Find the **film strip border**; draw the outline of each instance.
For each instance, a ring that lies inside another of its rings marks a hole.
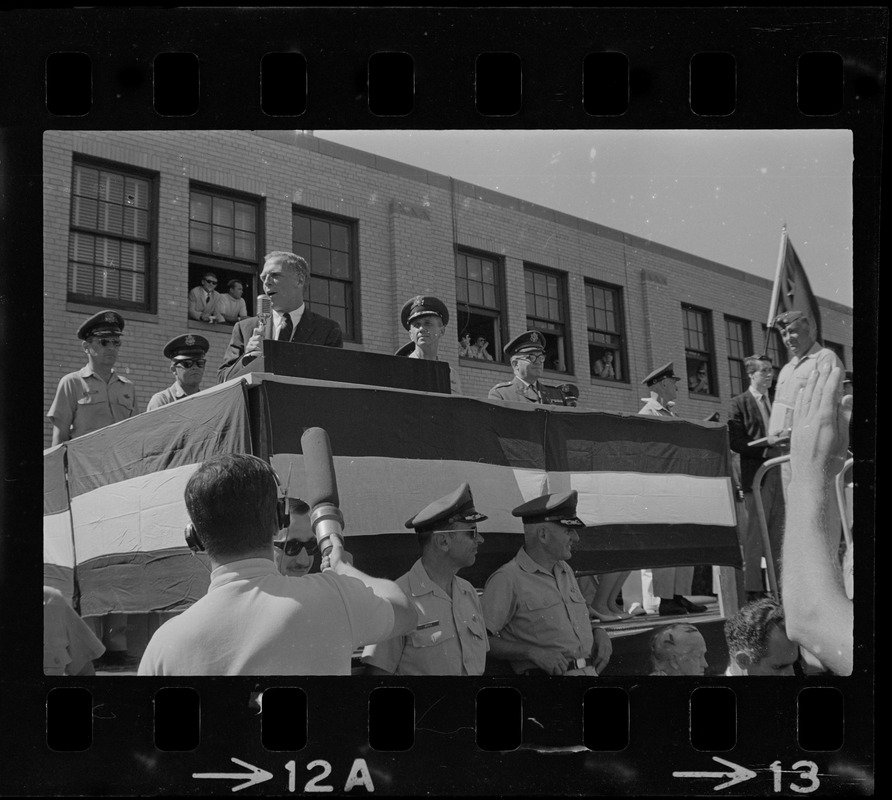
[[[117,76],[123,91],[148,81],[152,86],[152,105],[156,114],[171,118],[192,116],[201,110],[202,62],[195,52],[166,52],[155,55],[148,70],[131,70]],[[591,52],[577,65],[579,98],[585,112],[593,117],[622,115],[629,111],[631,98],[648,87],[642,69],[621,52]],[[522,56],[516,52],[484,52],[477,54],[464,80],[472,85],[474,110],[484,119],[495,120],[520,114],[524,105],[524,82],[537,80],[537,74],[526,76]],[[364,89],[370,115],[398,119],[410,116],[424,87],[417,84],[422,63],[416,69],[416,57],[407,52],[374,52],[368,58]],[[302,117],[309,108],[311,66],[303,53],[273,52],[265,54],[254,67],[259,73],[259,108],[270,120]],[[747,76],[738,74],[737,57],[731,52],[698,52],[691,55],[688,66],[690,112],[697,116],[730,116],[737,110],[738,82]],[[796,107],[805,116],[823,117],[839,114],[843,107],[846,72],[843,56],[836,52],[805,52],[798,56],[794,73],[785,78],[795,83]],[[85,52],[55,52],[46,59],[46,109],[54,116],[85,116],[93,107],[94,57]]]
[[[524,794],[691,794],[747,784],[746,793],[757,795],[821,790],[822,794],[872,793],[872,779],[850,752],[862,740],[851,684],[798,686],[768,678],[761,680],[708,685],[685,679],[646,678],[627,686],[569,678],[515,683],[423,680],[410,686],[353,679],[349,683],[302,680],[301,686],[211,682],[189,687],[185,679],[164,687],[152,678],[124,697],[111,686],[59,686],[46,693],[48,763],[58,787],[76,752],[84,759],[114,757],[122,727],[127,729],[132,766],[104,778],[107,794],[147,788],[156,774],[185,794],[232,789],[270,782],[262,791],[377,791],[388,794],[468,794],[485,789]],[[319,737],[320,720],[330,737]]]
[[[125,17],[112,8],[15,14],[8,28],[34,45],[11,62],[7,74],[18,95],[33,101],[7,109],[7,117],[63,127],[109,124],[146,127],[468,127],[470,121],[485,127],[682,127],[835,126],[881,109],[887,9],[654,8],[602,9],[421,9],[393,7],[379,10],[340,8],[272,9],[128,9]]]

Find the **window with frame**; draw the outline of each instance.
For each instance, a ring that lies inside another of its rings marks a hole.
[[[145,174],[114,166],[74,161],[71,194],[67,293],[69,301],[116,308],[152,311],[153,295],[153,263],[156,232],[154,218],[154,179]]]
[[[456,295],[458,318],[456,327],[460,357],[477,360],[502,362],[504,341],[502,326],[502,262],[497,258],[474,252],[459,250],[455,254],[456,274]]]
[[[247,317],[254,314],[257,289],[257,278],[260,253],[260,200],[228,193],[205,186],[193,186],[190,192],[189,237],[189,274],[190,298],[198,286],[206,291],[209,287],[202,282],[206,274],[211,272],[217,281],[216,290],[221,298],[228,294],[230,284],[242,284],[243,292],[232,302],[227,301],[225,319],[222,314],[215,316],[214,322],[231,324],[239,316],[238,299],[244,300]],[[195,318],[193,303],[190,299],[190,317]]]
[[[625,364],[625,349],[623,337],[623,316],[620,289],[592,282],[585,281],[585,292],[590,373],[593,378],[629,382]]]
[[[292,215],[292,250],[307,261],[312,275],[304,297],[314,311],[339,323],[345,341],[360,341],[356,305],[358,294],[358,272],[356,240],[356,221],[294,208]]]
[[[686,367],[689,393],[710,396],[718,396],[715,372],[713,339],[710,312],[690,306],[682,306]]]
[[[572,372],[570,347],[566,331],[568,317],[565,276],[542,267],[525,265],[524,270],[527,323],[527,328],[537,330],[543,334],[545,339],[545,357],[544,368],[559,372]]]
[[[744,366],[744,359],[753,354],[751,327],[748,321],[731,317],[726,317],[726,334],[730,380],[732,397],[745,392],[749,384],[749,379]]]

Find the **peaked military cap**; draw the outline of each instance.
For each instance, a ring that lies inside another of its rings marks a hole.
[[[529,352],[533,352],[544,353],[545,347],[545,337],[541,332],[534,330],[530,330],[524,332],[513,339],[506,344],[503,349],[504,353],[509,359],[513,356]]]
[[[82,324],[77,331],[77,335],[79,339],[84,340],[94,336],[121,336],[125,324],[122,316],[116,312],[110,310],[106,310],[98,313],[91,317]]]
[[[412,298],[403,305],[400,316],[403,327],[408,331],[412,320],[420,316],[433,315],[439,316],[442,320],[444,325],[448,324],[449,316],[448,310],[443,302],[437,298],[432,296],[423,296],[419,295]]]
[[[681,379],[674,374],[674,362],[669,362],[655,370],[645,377],[642,381],[643,385],[650,386],[654,384],[667,377],[677,381]]]
[[[396,351],[395,351],[394,355],[399,356],[408,356],[414,351],[415,347],[415,343],[410,341],[403,345]]]
[[[174,338],[167,343],[164,348],[163,354],[166,358],[174,360],[200,358],[205,356],[209,349],[209,341],[203,336],[195,334],[185,334]]]
[[[773,322],[773,327],[784,327],[796,320],[804,317],[807,318],[806,314],[801,310],[790,310],[777,315]]]
[[[555,522],[566,527],[584,527],[585,523],[576,516],[578,493],[575,489],[570,491],[548,494],[538,497],[515,508],[512,512],[513,516],[522,518],[523,523],[534,523],[544,521]]]
[[[460,521],[474,523],[488,519],[488,517],[476,511],[474,507],[473,498],[469,485],[466,481],[458,489],[446,496],[435,501],[423,509],[404,525],[408,528],[413,528],[417,531],[421,531],[431,528],[438,523],[447,524]]]

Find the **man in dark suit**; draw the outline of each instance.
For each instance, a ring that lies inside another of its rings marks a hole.
[[[770,447],[766,439],[771,411],[771,402],[768,395],[773,379],[772,364],[766,356],[752,356],[745,359],[744,364],[751,384],[745,392],[732,398],[728,424],[731,449],[740,454],[741,485],[748,517],[747,530],[743,544],[744,558],[745,587],[751,600],[761,595],[763,588],[760,564],[764,554],[761,531],[753,493],[753,476],[765,460],[784,454],[780,447]],[[771,545],[775,573],[779,576],[778,567],[784,524],[785,508],[779,468],[772,468],[767,471],[762,481],[761,494]],[[756,440],[766,440],[754,445],[750,443]]]
[[[272,311],[268,318],[252,317],[235,324],[223,363],[218,370],[218,382],[223,382],[237,375],[252,361],[262,354],[262,341],[269,338],[301,343],[337,347],[343,346],[341,329],[336,322],[306,309],[304,295],[310,274],[307,262],[301,257],[287,251],[275,251],[266,255],[260,279],[264,292],[269,298]]]

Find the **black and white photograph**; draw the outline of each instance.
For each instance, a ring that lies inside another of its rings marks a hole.
[[[19,722],[0,792],[23,796],[338,792],[438,796],[873,795],[874,545],[881,149],[888,14],[879,9],[792,11],[517,9],[318,9],[134,9],[131,17],[106,9],[9,15],[9,81],[0,118],[0,216],[10,233],[0,244],[8,265],[41,263],[41,285],[26,290],[23,270],[4,269],[0,323],[9,342],[36,334],[41,359],[5,360],[1,554],[4,604],[1,714]],[[867,393],[854,405],[855,361]],[[36,599],[37,572],[43,572],[43,615]]]

